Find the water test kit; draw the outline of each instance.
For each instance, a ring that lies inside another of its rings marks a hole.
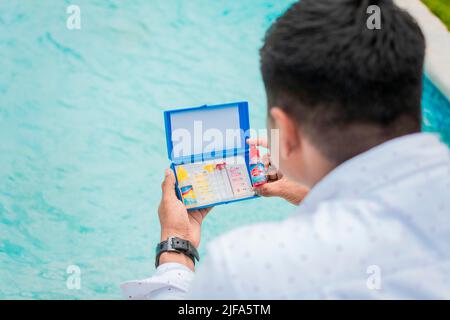
[[[164,112],[164,116],[168,156],[171,162],[171,167],[174,172],[176,180],[176,193],[188,209],[197,209],[249,199],[257,197],[252,187],[266,183],[264,166],[259,159],[259,154],[255,146],[249,146],[246,141],[249,137],[249,115],[247,102],[238,102],[220,105],[207,105],[191,108],[169,110]]]

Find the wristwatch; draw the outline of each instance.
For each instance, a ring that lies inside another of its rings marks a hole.
[[[159,265],[159,259],[161,254],[165,252],[175,252],[183,254],[189,257],[193,261],[195,266],[195,260],[199,261],[199,255],[197,250],[190,241],[186,240],[176,237],[168,237],[168,239],[157,244],[156,249],[156,253],[155,266],[158,267]]]

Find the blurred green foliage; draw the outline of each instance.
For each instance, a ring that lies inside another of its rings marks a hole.
[[[450,0],[422,0],[430,9],[434,14],[440,18],[450,31]]]

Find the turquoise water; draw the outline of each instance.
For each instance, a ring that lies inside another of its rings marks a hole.
[[[170,107],[202,105],[242,100],[249,100],[252,127],[263,128],[265,124],[265,98],[258,67],[258,52],[264,32],[270,24],[292,1],[206,1],[142,0],[136,1],[76,0],[81,9],[81,30],[67,30],[66,25],[66,8],[72,1],[0,0],[0,294],[0,298],[63,299],[120,298],[118,284],[124,280],[149,276],[153,269],[153,248],[160,236],[156,210],[160,195],[160,181],[167,161],[162,111]],[[258,199],[215,208],[205,222],[203,236],[204,242],[236,226],[263,220],[283,219],[293,208],[277,199]],[[426,130],[443,129],[450,110],[449,102],[437,92],[432,84],[426,80],[424,99]],[[81,289],[68,290],[66,269],[70,264],[81,268]]]

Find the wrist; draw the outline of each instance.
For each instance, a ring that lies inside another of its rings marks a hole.
[[[158,268],[158,266],[164,263],[179,263],[184,265],[188,268],[194,271],[195,267],[195,261],[200,259],[198,252],[192,243],[188,240],[178,233],[170,233],[162,232],[162,240],[156,247],[156,257],[155,264]]]
[[[162,229],[161,232],[160,242],[165,241],[170,237],[177,237],[182,239],[189,240],[186,234],[185,233],[174,230],[168,229]]]

